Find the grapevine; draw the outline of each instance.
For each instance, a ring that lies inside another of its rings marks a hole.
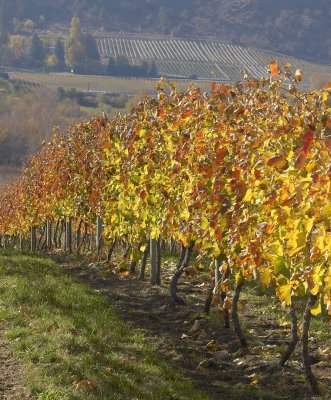
[[[310,368],[306,345],[310,316],[320,314],[324,308],[331,316],[331,156],[331,113],[329,89],[308,93],[299,92],[302,71],[291,72],[289,64],[281,67],[274,61],[269,66],[270,76],[261,80],[245,78],[235,85],[212,84],[210,93],[201,93],[198,87],[192,86],[185,92],[178,92],[175,84],[162,80],[158,83],[158,98],[146,98],[127,115],[119,115],[110,121],[105,117],[75,124],[65,133],[56,132],[52,141],[44,145],[41,151],[30,159],[16,182],[3,188],[0,195],[0,235],[28,237],[31,227],[40,227],[48,221],[73,221],[78,232],[83,224],[93,225],[97,217],[101,217],[104,225],[103,236],[107,243],[126,242],[134,268],[142,250],[147,259],[146,240],[171,240],[181,244],[184,249],[193,249],[217,262],[214,299],[219,312],[232,310],[238,336],[242,334],[237,316],[237,303],[244,281],[257,280],[264,287],[273,289],[282,306],[290,309],[293,324],[291,348],[281,362],[285,362],[294,348],[297,338],[295,303],[298,299],[307,299],[304,323],[304,358],[305,370],[313,392],[318,393],[318,387]],[[175,274],[175,282],[188,265],[181,262]],[[173,286],[173,297],[182,302]],[[245,337],[241,337],[242,345],[247,346]]]

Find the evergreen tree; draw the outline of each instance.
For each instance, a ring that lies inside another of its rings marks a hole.
[[[61,68],[63,68],[65,64],[65,51],[64,46],[61,40],[59,39],[58,38],[55,44],[55,48],[54,52],[57,59],[58,65]]]
[[[31,45],[30,55],[31,61],[31,65],[33,66],[40,67],[43,65],[44,61],[45,52],[44,45],[40,38],[37,34],[34,34],[32,38]]]

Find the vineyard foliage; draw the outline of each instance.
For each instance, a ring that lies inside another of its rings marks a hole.
[[[319,298],[311,312],[318,315],[324,306],[331,315],[331,119],[330,96],[328,88],[318,92],[301,93],[296,89],[302,78],[301,70],[292,73],[288,64],[280,68],[276,62],[270,62],[270,77],[259,80],[244,80],[234,85],[212,84],[210,93],[201,93],[198,87],[192,86],[185,92],[178,92],[174,83],[161,80],[158,84],[158,98],[147,98],[136,106],[129,115],[119,115],[113,119],[98,118],[76,124],[65,133],[57,132],[52,141],[44,145],[41,151],[30,159],[17,182],[3,188],[0,195],[0,235],[28,235],[31,226],[40,226],[47,221],[72,218],[93,224],[97,216],[103,216],[105,240],[120,238],[131,244],[133,249],[148,238],[171,238],[187,246],[193,240],[196,249],[210,257],[227,259],[220,268],[230,268],[236,283],[257,278],[264,287],[273,287],[284,306],[290,305],[293,298],[311,294]]]

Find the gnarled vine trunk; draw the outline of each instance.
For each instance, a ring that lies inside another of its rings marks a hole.
[[[301,339],[302,343],[302,354],[305,373],[308,380],[311,391],[314,395],[318,395],[320,392],[318,386],[317,381],[312,371],[311,367],[311,363],[309,353],[309,347],[308,342],[309,336],[309,332],[311,317],[311,309],[315,304],[318,298],[317,296],[310,293],[307,301],[306,306],[303,317],[302,330],[302,335]]]
[[[178,281],[185,269],[189,264],[191,255],[193,251],[195,243],[194,241],[191,241],[185,252],[185,256],[180,266],[178,262],[177,269],[171,279],[170,284],[170,292],[173,299],[177,304],[184,305],[186,304],[184,300],[177,294],[177,287]],[[183,247],[180,258],[180,260],[181,260],[183,249]]]

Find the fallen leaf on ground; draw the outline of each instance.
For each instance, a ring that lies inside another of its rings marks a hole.
[[[95,388],[96,386],[97,385],[93,382],[89,380],[83,380],[79,381],[75,380],[73,383],[73,386],[74,384],[76,390],[84,388]]]

